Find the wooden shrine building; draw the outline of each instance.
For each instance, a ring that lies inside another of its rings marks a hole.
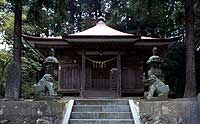
[[[158,49],[159,55],[161,56],[171,47],[177,42],[177,38],[165,39],[155,38],[140,36],[136,36],[132,34],[124,33],[116,30],[106,25],[103,20],[97,22],[96,26],[82,32],[77,33],[68,35],[63,37],[51,37],[45,38],[23,35],[23,39],[29,43],[33,47],[39,51],[44,57],[47,57],[51,48],[55,48],[55,56],[59,61],[59,69],[58,88],[58,92],[66,94],[78,94],[85,97],[118,97],[128,95],[143,95],[144,91],[143,76],[144,70],[144,66],[147,60],[152,54],[152,50],[155,45]]]

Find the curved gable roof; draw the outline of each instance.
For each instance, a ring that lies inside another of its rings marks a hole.
[[[97,25],[84,31],[73,34],[69,34],[69,36],[75,36],[73,35],[78,36],[130,36],[134,34],[125,33],[114,29],[106,25],[103,21],[100,21],[96,24]]]

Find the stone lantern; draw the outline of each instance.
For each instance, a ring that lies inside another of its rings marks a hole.
[[[150,69],[148,71],[148,76],[149,90],[146,94],[145,92],[145,99],[148,100],[159,100],[168,98],[169,86],[164,84],[163,79],[162,71],[161,69],[161,65],[162,63],[160,58],[157,54],[157,49],[155,46],[153,49],[153,54],[148,60],[146,63],[149,65]],[[154,97],[156,91],[157,95],[158,98]]]
[[[157,54],[157,49],[155,46],[153,49],[153,54],[148,60],[146,63],[149,65],[150,69],[148,71],[148,77],[152,75],[156,75],[158,78],[162,79],[163,77],[161,67],[162,63],[160,58]]]
[[[54,49],[52,48],[51,48],[49,56],[45,59],[44,64],[46,68],[45,73],[46,74],[51,74],[56,80],[58,77],[58,68],[59,60],[58,62],[57,58],[54,57],[55,53]]]

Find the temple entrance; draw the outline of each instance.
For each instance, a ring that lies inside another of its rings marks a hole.
[[[86,81],[85,96],[88,97],[116,97],[117,95],[117,78],[116,57],[110,56],[89,56],[91,57],[86,57]]]

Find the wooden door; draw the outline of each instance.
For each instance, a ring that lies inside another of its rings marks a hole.
[[[144,88],[144,85],[142,81],[143,70],[141,66],[137,65],[131,65],[133,66],[123,67],[122,68],[122,89],[124,93],[132,93],[130,92],[134,93],[141,92],[139,91],[143,92]]]
[[[80,65],[78,64],[64,64],[66,65],[61,65],[60,71],[59,84],[59,90],[63,90],[67,91],[67,90],[71,91],[77,89],[75,90],[79,90],[80,88],[81,76],[81,72]]]
[[[112,70],[111,68],[94,68],[90,67],[92,68],[86,68],[86,80],[87,78],[86,85],[86,97],[116,97],[117,95],[117,70],[115,69]]]
[[[90,69],[86,69],[86,72],[90,74],[87,74],[87,82],[86,89],[93,90],[110,90],[111,88],[110,70],[106,68],[92,68],[89,70]]]

